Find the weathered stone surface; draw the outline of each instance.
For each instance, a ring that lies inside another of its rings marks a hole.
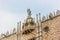
[[[24,22],[24,26],[23,24],[24,27],[21,32],[14,32],[14,33],[7,36],[5,36],[1,38],[0,39],[3,40],[29,40],[33,38],[36,38],[33,40],[37,39],[35,40],[38,40],[40,36],[41,40],[43,37],[43,40],[60,40],[60,15],[58,15],[52,18],[53,19],[48,19],[42,22],[41,23],[40,25],[38,21],[38,23],[34,22],[35,21],[30,18],[28,19],[28,23],[26,20],[26,22],[28,25],[26,27]],[[23,34],[24,31],[28,29],[34,29],[34,31],[31,31],[29,30],[30,33],[27,32],[29,31],[25,31],[29,34]],[[33,22],[34,23],[33,27],[31,24],[29,24]],[[48,27],[50,29],[47,29],[48,28],[45,29],[43,28]],[[46,29],[48,30],[48,32],[44,30],[46,30]],[[38,30],[39,28],[39,32]],[[38,24],[38,25],[37,26],[37,24]]]

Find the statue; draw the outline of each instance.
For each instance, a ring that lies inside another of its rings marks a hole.
[[[31,17],[31,13],[30,9],[27,9],[28,17]]]
[[[15,27],[13,30],[13,33],[17,32],[16,31]]]
[[[8,36],[9,35],[9,31],[7,31],[5,35]]]
[[[57,10],[56,13],[56,15],[60,15],[60,10]]]
[[[42,21],[45,21],[46,19],[44,15],[42,18]]]
[[[49,18],[53,18],[53,14],[51,12],[49,15]]]

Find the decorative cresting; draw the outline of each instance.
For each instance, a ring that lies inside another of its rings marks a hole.
[[[57,10],[56,13],[56,15],[60,15],[60,10]]]
[[[22,30],[23,29],[33,28],[33,27],[35,23],[32,17],[31,18],[31,13],[30,9],[27,9],[27,14],[28,14],[27,18],[23,24]]]
[[[52,19],[53,17],[53,15],[50,11],[49,18]]]
[[[46,20],[46,17],[44,15],[42,18],[42,22]]]

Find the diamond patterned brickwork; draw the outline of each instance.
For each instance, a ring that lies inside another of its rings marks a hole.
[[[49,28],[49,32],[47,33],[43,31],[43,39],[48,40],[58,40],[60,36],[60,16],[56,17],[52,19],[42,23],[43,30],[44,28],[44,27],[48,26]]]

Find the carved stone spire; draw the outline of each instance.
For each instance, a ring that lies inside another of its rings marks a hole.
[[[27,9],[28,17],[29,19],[31,17],[31,13],[30,9]]]
[[[36,20],[37,18],[36,22],[38,23],[38,14],[36,14]]]

